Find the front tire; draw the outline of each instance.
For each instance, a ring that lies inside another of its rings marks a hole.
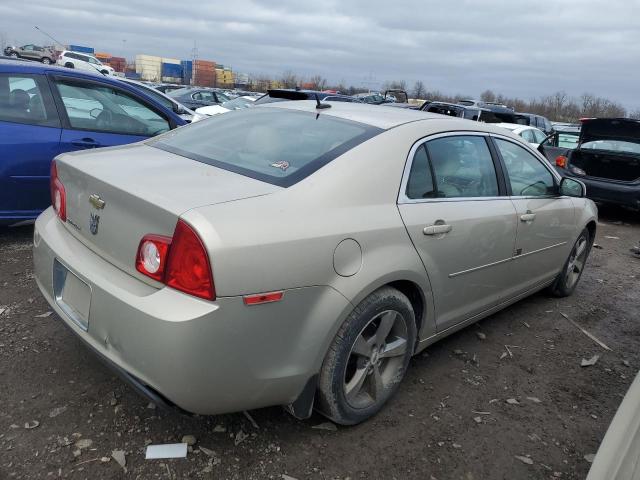
[[[42,63],[46,65],[48,65],[52,63],[51,61],[52,60],[46,57],[43,57],[41,60]]]
[[[19,56],[16,52],[12,52],[8,55],[13,58],[18,58]]]
[[[566,297],[572,294],[577,286],[583,272],[591,247],[592,243],[589,230],[585,228],[580,234],[574,245],[568,258],[563,268],[550,288],[550,292],[557,297]]]
[[[379,412],[386,402],[397,390],[405,374],[413,352],[417,333],[414,311],[408,297],[392,287],[383,287],[365,298],[353,311],[345,321],[336,335],[325,358],[320,374],[318,389],[318,410],[337,424],[353,425],[366,420]]]
[[[70,62],[66,62],[64,66],[71,69],[75,68],[74,64]]]

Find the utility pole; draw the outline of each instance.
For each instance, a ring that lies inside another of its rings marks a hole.
[[[63,49],[64,49],[64,45],[46,32],[38,27],[39,26],[34,26],[34,28],[47,37],[54,41],[54,46],[59,46]]]
[[[196,40],[194,38],[194,44],[193,48],[191,52],[192,56],[192,68],[191,77],[190,81],[191,85],[194,85],[194,79],[196,75],[196,62],[198,58],[198,52]]]

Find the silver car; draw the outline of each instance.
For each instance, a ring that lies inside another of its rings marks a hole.
[[[134,145],[59,155],[51,170],[52,205],[36,221],[34,236],[35,276],[42,293],[66,325],[140,391],[155,401],[200,414],[216,414],[282,404],[297,418],[308,417],[314,408],[339,424],[356,424],[374,415],[397,390],[412,356],[441,338],[546,287],[557,296],[571,295],[579,280],[595,235],[597,210],[579,181],[560,177],[543,156],[508,131],[479,123],[435,114],[357,104],[301,101],[274,103],[213,117]]]

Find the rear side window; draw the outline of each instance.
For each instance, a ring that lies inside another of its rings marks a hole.
[[[166,132],[171,128],[168,121],[142,102],[128,94],[109,86],[96,83],[67,82],[58,80],[56,84],[64,105],[71,127],[75,129],[105,132],[139,136],[151,136]]]
[[[484,137],[478,136],[465,135],[444,137],[429,141],[425,144],[431,169],[430,173],[422,173],[425,191],[421,194],[422,198],[436,197],[445,198],[476,197],[485,197],[498,196],[499,192],[496,173],[491,154]],[[432,174],[435,193],[429,191],[428,174]],[[419,151],[415,159],[419,164],[424,162]],[[409,180],[408,185],[413,185],[410,177],[414,174],[413,165]],[[416,174],[423,169],[416,166]],[[412,187],[412,193],[419,190]],[[414,182],[419,183],[418,178]]]
[[[411,199],[434,198],[436,195],[431,168],[424,144],[417,149],[413,160],[407,184],[406,193],[407,197]]]
[[[177,130],[150,144],[156,147],[198,161],[280,186],[287,187],[301,180],[339,156],[382,131],[374,127],[326,115],[269,107],[238,110],[209,118],[205,121],[192,124],[187,128]]]
[[[33,75],[9,74],[0,74],[0,121],[4,121],[43,126],[60,127],[60,122],[50,92],[48,84],[44,77]]]

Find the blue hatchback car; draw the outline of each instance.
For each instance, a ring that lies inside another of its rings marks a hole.
[[[0,227],[34,219],[50,205],[49,180],[51,160],[57,155],[65,152],[137,142],[185,124],[185,120],[134,86],[115,78],[32,62],[0,60]]]

